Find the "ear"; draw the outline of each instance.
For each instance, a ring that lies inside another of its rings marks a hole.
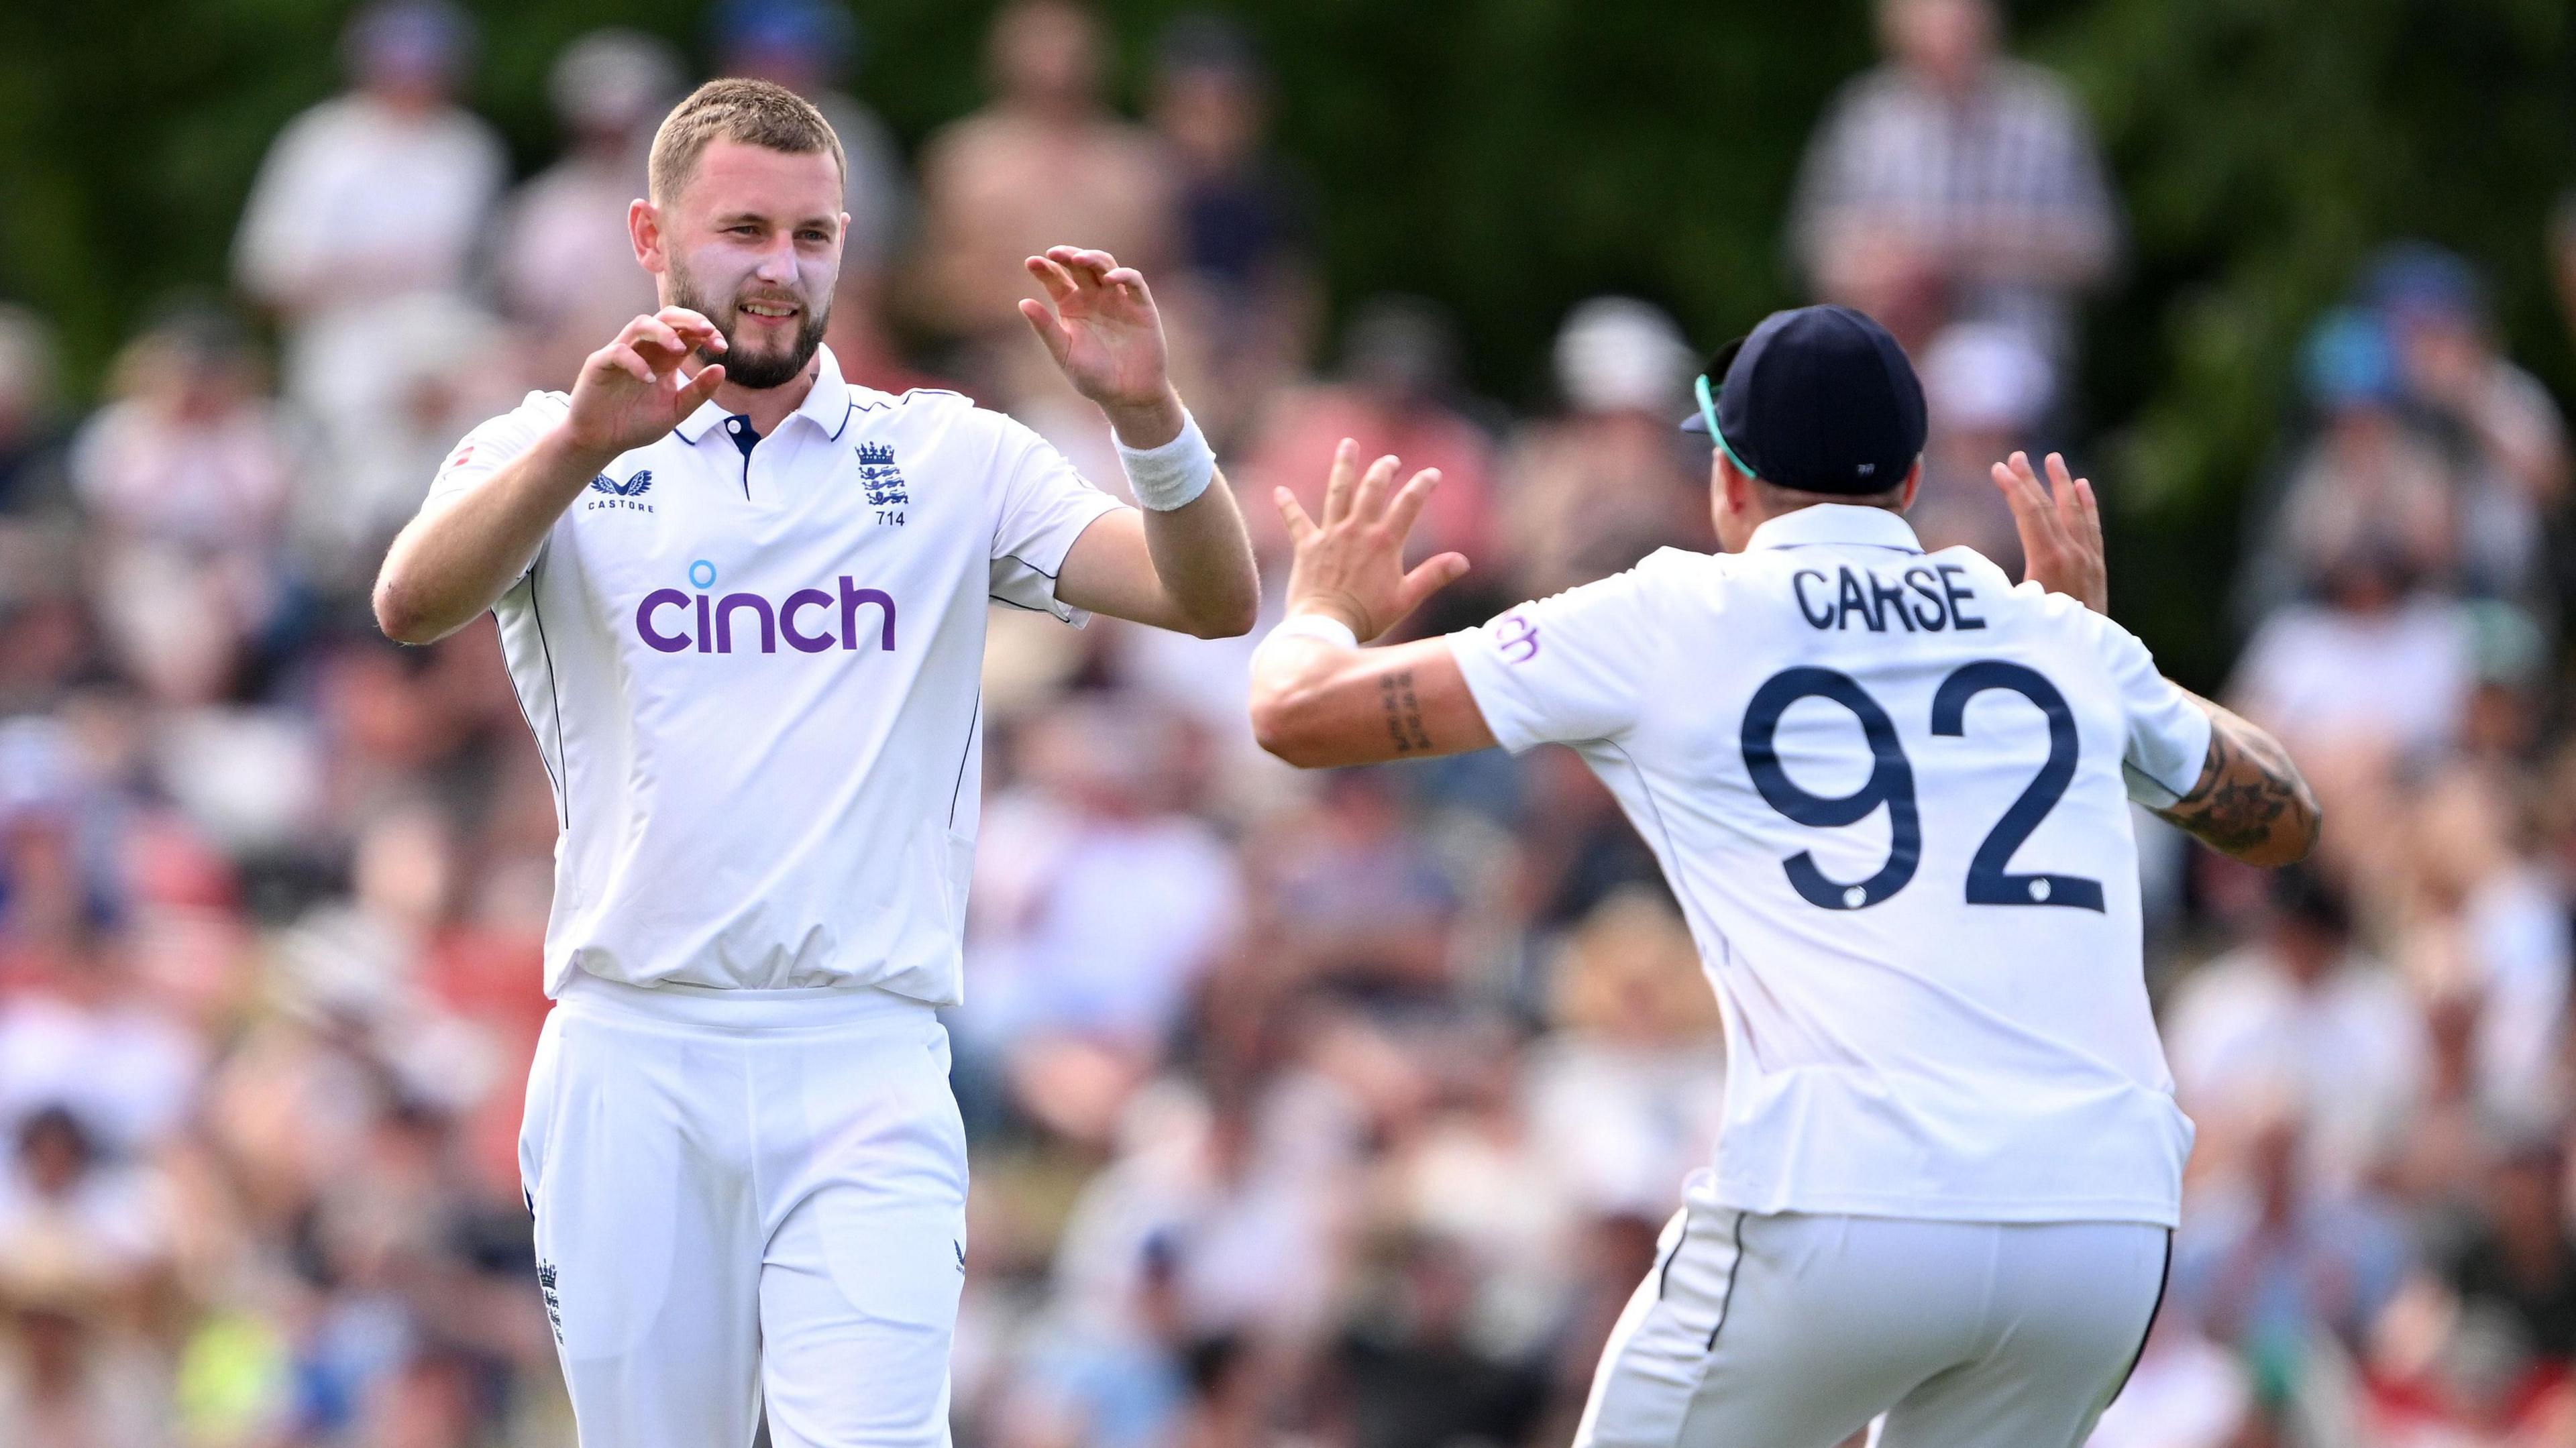
[[[1918,454],[1903,483],[1897,511],[1901,513],[1909,511],[1915,502],[1919,492],[1923,471],[1922,455]]]
[[[1740,514],[1750,511],[1752,501],[1750,480],[1737,468],[1723,448],[1712,448],[1712,466],[1717,488],[1720,510],[1727,513]]]
[[[659,213],[653,203],[646,199],[639,198],[630,202],[628,219],[631,245],[638,263],[645,271],[658,275],[667,271],[668,267]]]

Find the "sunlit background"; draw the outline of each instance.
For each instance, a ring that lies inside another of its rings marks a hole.
[[[1338,437],[1446,474],[1420,539],[1477,565],[1411,629],[1451,628],[1710,536],[1705,446],[1673,431],[1701,358],[1777,305],[1836,299],[1880,316],[1912,351],[1933,410],[1919,531],[2018,562],[1984,467],[2012,447],[2061,448],[2099,484],[2112,532],[2113,607],[2173,672],[2289,740],[2331,820],[2314,867],[2271,878],[2224,863],[2141,816],[2151,985],[2198,1146],[2167,1305],[2103,1448],[2541,1448],[2576,1444],[2576,1241],[2568,1178],[2576,757],[2567,728],[2568,457],[2560,397],[2575,396],[2576,18],[2545,0],[1272,1],[1228,6],[535,0],[349,6],[334,0],[141,0],[0,6],[0,1448],[531,1448],[572,1442],[515,1171],[556,816],[487,621],[424,651],[378,638],[365,604],[376,563],[459,435],[571,370],[653,296],[622,230],[654,122],[697,79],[760,74],[814,98],[848,147],[853,231],[829,342],[856,382],[957,388],[1025,420],[1116,489],[1106,426],[1061,384],[1014,314],[1024,253],[1071,241],[1144,268],[1167,312],[1181,385],[1253,515],[1274,611],[1285,560],[1268,489],[1314,493]],[[1716,1009],[1652,859],[1573,754],[1557,749],[1300,777],[1258,754],[1241,714],[1249,640],[1210,643],[1016,613],[994,620],[985,687],[989,775],[955,1056],[976,1162],[954,1408],[960,1448],[1556,1448],[1723,1101]]]

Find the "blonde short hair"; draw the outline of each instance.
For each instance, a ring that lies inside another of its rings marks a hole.
[[[816,107],[787,88],[761,80],[730,78],[707,82],[681,101],[662,122],[652,144],[648,166],[648,188],[657,205],[673,200],[691,178],[707,146],[718,138],[790,154],[828,153],[846,181],[846,161],[842,146],[828,121]]]

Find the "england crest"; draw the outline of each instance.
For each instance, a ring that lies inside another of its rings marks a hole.
[[[859,481],[871,506],[882,507],[903,506],[909,504],[905,480],[896,463],[894,449],[885,443],[859,443],[856,448]]]

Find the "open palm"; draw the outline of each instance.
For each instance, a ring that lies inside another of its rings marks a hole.
[[[1023,300],[1019,308],[1077,391],[1107,410],[1155,405],[1167,394],[1166,347],[1159,314],[1140,272],[1119,265],[1109,253],[1060,245],[1024,264],[1048,291],[1049,301]]]

